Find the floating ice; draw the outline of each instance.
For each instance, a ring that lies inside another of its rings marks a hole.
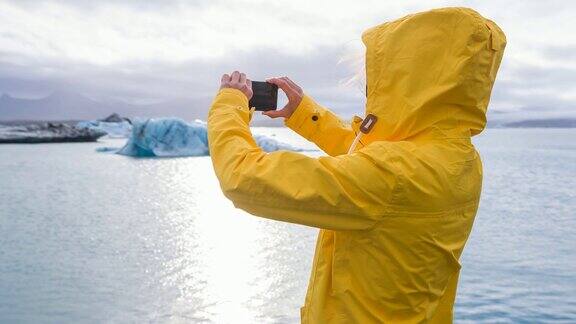
[[[181,119],[177,118],[161,118],[159,119],[135,120],[133,126],[131,135],[127,143],[118,153],[123,155],[148,157],[153,156],[165,157],[166,156],[199,156],[208,155],[206,126],[198,122],[188,123]]]
[[[258,145],[266,152],[271,152],[280,150],[299,151],[303,151],[288,144],[280,142],[277,140],[264,135],[253,135],[254,139]]]
[[[119,149],[118,147],[99,147],[95,149],[97,152],[106,153],[115,153],[120,150]]]
[[[117,152],[119,154],[140,157],[150,157],[154,156],[163,157],[190,156],[205,156],[209,155],[206,123],[198,120],[190,123],[178,118],[158,118],[160,119],[134,120],[131,135],[125,146]],[[264,151],[269,152],[280,150],[286,150],[301,151],[289,145],[263,135],[255,135],[254,138],[256,142]]]
[[[118,122],[108,122],[97,120],[90,121],[81,121],[75,126],[80,129],[89,129],[102,131],[106,133],[109,137],[114,138],[126,138],[130,136],[132,128],[132,126],[129,122],[125,120]]]
[[[73,142],[96,142],[101,137],[107,134],[99,129],[78,128],[64,123],[42,122],[32,122],[18,125],[8,126],[0,126],[0,144],[5,143],[50,143]]]

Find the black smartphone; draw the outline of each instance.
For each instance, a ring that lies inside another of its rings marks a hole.
[[[278,86],[267,82],[252,81],[252,85],[253,95],[249,102],[249,107],[255,107],[255,110],[259,111],[263,111],[276,110],[277,108]]]

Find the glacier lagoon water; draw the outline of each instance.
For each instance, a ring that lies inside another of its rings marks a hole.
[[[298,323],[298,311],[305,294],[317,231],[312,228],[260,219],[234,209],[220,192],[208,157],[157,159],[138,159],[94,152],[97,147],[122,146],[122,140],[106,140],[99,143],[23,145],[0,145],[0,323],[166,322],[233,323]],[[475,225],[462,259],[463,266],[455,313],[457,323],[576,323],[576,130],[558,129],[490,129],[474,140],[483,157],[485,178],[482,201]],[[254,132],[272,136],[298,147],[313,147],[286,129],[261,128]],[[316,156],[321,152],[305,152]]]

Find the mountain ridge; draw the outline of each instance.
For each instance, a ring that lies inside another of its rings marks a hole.
[[[100,101],[77,92],[63,90],[55,91],[44,97],[38,98],[19,98],[3,92],[0,98],[0,121],[51,121],[74,120],[93,120],[105,117],[115,113],[128,118],[140,117],[144,118],[177,117],[187,120],[201,119],[206,120],[212,97],[192,98],[176,98],[157,103],[135,104],[122,101]],[[526,114],[499,114],[488,118],[488,128],[509,128],[532,127],[565,128],[576,128],[576,118],[571,116],[548,115]],[[284,125],[281,119],[270,119],[255,112],[251,126],[279,127]],[[507,117],[502,116],[511,115]]]

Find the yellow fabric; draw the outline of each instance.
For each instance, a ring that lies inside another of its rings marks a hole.
[[[341,122],[335,115],[306,96],[285,124],[317,145],[329,155],[313,159],[300,153],[282,151],[266,154],[255,143],[249,129],[250,114],[246,97],[238,90],[224,89],[216,96],[208,117],[208,137],[214,169],[225,195],[238,207],[258,216],[320,228],[309,286],[301,316],[304,323],[450,323],[460,267],[459,259],[471,229],[478,206],[482,177],[481,161],[469,138],[485,128],[488,101],[505,45],[505,36],[495,24],[466,8],[446,8],[411,15],[371,28],[362,35],[366,46],[368,94],[366,112],[377,115],[379,119],[373,130],[363,137],[354,154],[344,155],[357,133],[359,118],[350,127]]]

